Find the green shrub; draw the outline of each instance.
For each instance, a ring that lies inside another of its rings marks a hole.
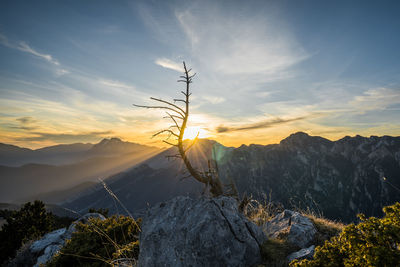
[[[28,202],[18,211],[5,211],[1,214],[7,214],[6,223],[2,228],[0,232],[0,263],[4,262],[9,258],[14,257],[16,252],[22,245],[24,243],[30,240],[37,239],[46,233],[56,229],[58,225],[56,223],[55,216],[46,211],[44,203],[40,201],[35,201],[34,203]]]
[[[107,218],[109,215],[109,209],[101,208],[97,209],[95,208],[91,208],[87,211],[90,213],[98,213],[103,215],[103,216]]]
[[[326,241],[324,245],[316,248],[314,260],[292,261],[291,266],[361,266],[400,266],[400,202],[383,209],[385,216],[381,219],[373,217],[367,219],[363,214],[359,215],[361,222],[357,225],[351,224],[345,227],[338,237],[333,237],[330,241]]]
[[[76,231],[57,255],[51,261],[47,266],[109,266],[111,261],[120,258],[130,258],[137,259],[139,252],[139,244],[138,239],[140,219],[137,222],[130,217],[120,216],[112,216],[103,221],[98,218],[91,218],[87,224],[79,223],[76,227]]]

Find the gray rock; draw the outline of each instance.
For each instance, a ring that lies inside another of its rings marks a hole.
[[[268,237],[276,238],[281,237],[286,237],[288,242],[300,248],[304,248],[310,245],[317,231],[312,221],[308,218],[300,214],[300,213],[288,210],[286,210],[276,216],[271,220],[264,225],[263,228],[266,233]]]
[[[62,228],[48,233],[39,240],[36,241],[31,245],[30,250],[34,253],[38,253],[44,250],[50,245],[55,244],[59,244],[64,243],[63,235],[65,234],[66,230],[66,228]]]
[[[238,204],[233,198],[221,197],[212,199],[208,198],[193,199],[181,196],[164,203],[159,204],[150,209],[143,220],[140,237],[139,267],[154,266],[253,266],[261,261],[260,246],[267,238],[260,228],[249,221],[243,215],[239,213],[237,208]]]
[[[38,267],[42,264],[44,264],[50,260],[62,247],[63,246],[59,244],[59,245],[48,245],[44,251],[43,255],[39,256],[36,263],[34,266],[34,267]]]
[[[101,220],[105,220],[105,217],[103,215],[96,213],[88,213],[83,216],[71,224],[68,229],[64,228],[59,229],[49,233],[44,236],[39,240],[35,241],[29,248],[32,253],[39,256],[35,265],[33,266],[40,266],[40,264],[44,264],[52,258],[64,245],[66,240],[71,238],[72,233],[76,231],[76,224],[79,222],[87,223],[90,218],[100,218]]]
[[[310,247],[306,248],[304,248],[296,252],[291,253],[287,258],[288,260],[288,262],[290,262],[296,259],[300,260],[305,259],[312,259],[315,251],[315,245],[311,245]]]

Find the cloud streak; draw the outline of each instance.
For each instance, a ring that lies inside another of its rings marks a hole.
[[[393,105],[400,104],[400,89],[395,89],[387,88],[381,87],[383,88],[378,88],[370,89],[366,91],[361,95],[355,96],[353,100],[349,104],[354,108],[356,108],[356,111],[360,113],[364,113],[368,111],[379,110],[383,110]]]
[[[41,53],[31,47],[25,42],[21,41],[22,42],[14,43],[10,42],[6,36],[2,34],[0,34],[0,43],[5,46],[14,49],[31,54],[57,66],[61,65],[58,61],[49,54],[47,54]]]
[[[164,68],[165,68],[169,69],[174,70],[181,73],[182,71],[183,73],[183,67],[178,63],[166,58],[158,58],[160,59],[156,59],[155,64],[156,64]]]
[[[129,89],[135,89],[134,87],[123,83],[118,81],[112,80],[100,80],[100,83],[103,85],[116,88]]]
[[[67,142],[84,141],[89,141],[103,137],[105,135],[110,135],[114,133],[111,131],[93,131],[91,132],[84,132],[71,134],[59,133],[34,132],[32,134],[33,136],[22,137],[18,137],[14,140],[19,141],[51,141],[63,143]]]
[[[215,129],[217,133],[224,133],[238,131],[245,131],[259,129],[274,127],[274,126],[288,123],[303,120],[309,118],[308,116],[302,116],[304,117],[299,117],[287,119],[277,118],[254,123],[250,124],[245,124],[241,126],[225,126],[221,125],[219,126]]]
[[[29,117],[21,117],[16,119],[16,121],[17,121],[22,124],[24,125],[34,123],[37,121],[31,117],[27,116]]]

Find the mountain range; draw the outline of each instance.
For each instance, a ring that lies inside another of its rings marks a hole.
[[[347,222],[356,221],[356,214],[361,212],[369,216],[382,216],[382,207],[400,200],[400,137],[381,136],[363,137],[359,136],[351,137],[347,136],[337,141],[333,141],[320,137],[298,132],[287,137],[278,144],[266,145],[243,145],[237,148],[224,146],[213,140],[201,139],[189,150],[189,157],[198,169],[205,170],[209,159],[215,160],[218,164],[219,175],[224,184],[234,183],[241,195],[246,194],[261,202],[268,201],[281,204],[288,208],[307,209],[331,219]],[[134,214],[141,214],[147,207],[159,202],[165,201],[179,195],[199,196],[204,190],[203,185],[187,175],[181,160],[166,157],[178,153],[174,147],[166,150],[125,142],[115,138],[102,140],[99,144],[78,144],[58,146],[31,151],[20,148],[10,147],[21,154],[13,153],[16,162],[26,162],[30,159],[22,152],[41,154],[40,162],[70,162],[70,164],[59,165],[29,164],[18,167],[0,166],[0,202],[21,202],[38,198],[50,203],[56,203],[83,214],[88,208],[108,208],[113,213],[126,213],[125,208]],[[107,189],[97,181],[99,177],[104,179]],[[118,201],[111,196],[109,189],[118,197]],[[3,148],[9,145],[2,145],[1,155],[6,155]],[[54,158],[42,156],[46,153]]]
[[[0,144],[0,202],[23,202],[39,198],[47,202],[56,203],[64,200],[72,195],[90,187],[97,183],[99,178],[104,179],[111,175],[132,167],[158,153],[163,150],[157,148],[128,142],[124,142],[117,138],[104,139],[97,144],[82,144],[60,145],[34,150],[23,148],[5,144]]]
[[[201,139],[192,149],[189,156],[198,168],[204,168],[208,158],[217,161],[221,180],[226,184],[234,182],[240,194],[247,194],[260,201],[270,201],[283,204],[286,208],[308,209],[331,219],[347,222],[356,221],[356,214],[361,212],[369,216],[382,216],[382,207],[400,200],[400,137],[383,136],[383,137],[372,136],[368,138],[359,136],[351,137],[347,136],[337,141],[333,141],[320,137],[298,132],[273,145],[243,145],[237,148],[226,147],[214,141]],[[176,154],[173,147],[150,158],[137,167],[111,177],[104,181],[130,212],[140,214],[148,205],[167,200],[175,196],[185,194],[195,196],[202,193],[204,187],[192,178],[185,178],[184,169],[180,160],[169,160],[164,156]],[[99,185],[97,188],[63,204],[67,207],[81,212],[92,207],[108,208],[113,212],[123,212],[110,195]]]
[[[148,151],[149,149],[156,150],[156,148],[129,142],[122,141],[118,138],[107,138],[96,144],[85,143],[66,144],[51,146],[34,150],[27,148],[23,148],[12,145],[0,143],[0,165],[12,167],[17,167],[29,164],[64,165],[71,164],[83,161],[95,157],[112,156],[116,156],[133,152],[138,153]]]

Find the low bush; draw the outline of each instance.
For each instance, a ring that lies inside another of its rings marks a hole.
[[[385,214],[383,218],[379,218],[371,217],[367,219],[364,215],[358,215],[361,221],[358,225],[352,224],[345,227],[339,236],[333,237],[330,241],[326,241],[324,245],[316,248],[314,259],[312,260],[293,261],[290,266],[304,266],[308,267],[327,266],[400,266],[400,202],[393,205],[385,207],[383,210]]]
[[[130,217],[120,216],[112,216],[103,221],[98,218],[91,218],[87,224],[80,223],[76,225],[76,230],[69,241],[68,239],[66,244],[47,266],[109,266],[114,261],[121,258],[132,259],[137,259],[139,252],[139,244],[138,239],[140,219],[136,221]]]

